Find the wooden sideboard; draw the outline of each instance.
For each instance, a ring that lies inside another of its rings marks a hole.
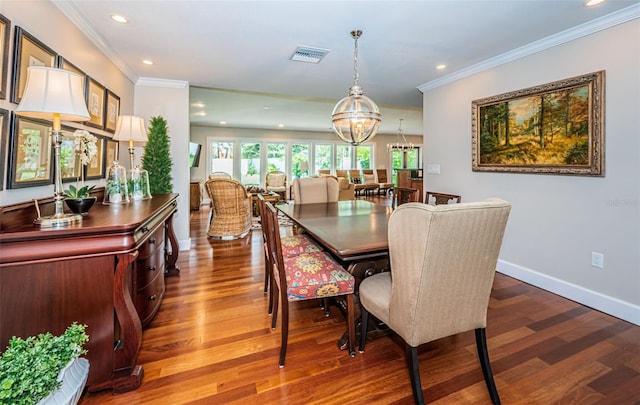
[[[87,333],[90,338],[86,346],[90,369],[87,386],[90,391],[113,389],[114,393],[136,389],[141,383],[144,368],[136,362],[142,339],[142,328],[151,321],[159,308],[165,291],[164,275],[177,275],[180,271],[177,267],[178,243],[173,229],[172,218],[177,209],[177,194],[154,195],[152,199],[125,204],[104,205],[97,203],[81,223],[58,229],[41,229],[31,224],[35,211],[33,202],[3,207],[0,212],[0,344],[4,347],[12,336],[28,336],[49,331],[54,334],[60,334],[74,321],[87,325]],[[27,212],[33,212],[28,221]]]
[[[422,177],[412,177],[418,172],[422,173],[422,169],[397,169],[397,185],[398,187],[415,189],[419,190],[419,198],[422,202],[424,198],[423,181]]]

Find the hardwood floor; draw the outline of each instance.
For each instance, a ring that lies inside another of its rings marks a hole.
[[[368,342],[365,353],[352,357],[337,348],[336,341],[345,330],[344,318],[336,308],[332,308],[331,317],[326,318],[316,302],[301,302],[292,304],[286,368],[277,368],[281,329],[271,330],[266,297],[263,293],[263,258],[261,233],[256,231],[240,241],[211,241],[206,238],[209,211],[205,207],[191,216],[192,250],[180,252],[181,276],[167,278],[166,295],[158,314],[145,331],[138,361],[145,369],[142,386],[135,391],[118,395],[105,392],[83,395],[82,404],[413,404],[410,383],[404,357],[404,345],[398,337],[386,336]],[[607,315],[497,273],[488,314],[487,340],[496,383],[503,404],[640,404],[640,327]],[[435,404],[490,404],[476,354],[473,331],[420,346],[420,369],[425,400]]]

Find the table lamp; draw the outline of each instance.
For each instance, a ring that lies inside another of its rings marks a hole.
[[[35,218],[34,224],[43,227],[62,227],[82,221],[82,216],[78,214],[64,214],[63,205],[64,196],[63,192],[60,160],[61,138],[61,121],[85,121],[90,118],[84,98],[84,90],[81,77],[74,73],[61,69],[38,66],[32,66],[28,68],[26,86],[21,100],[15,112],[19,116],[52,120],[52,143],[54,150],[54,198],[55,210],[53,215]]]
[[[302,176],[302,173],[308,174],[309,168],[309,166],[308,161],[301,161],[299,164],[299,170],[301,173]]]
[[[116,130],[112,140],[119,141],[129,141],[130,168],[127,172],[127,177],[129,185],[128,190],[130,199],[135,200],[133,201],[151,198],[148,172],[137,165],[134,166],[134,142],[146,142],[148,141],[144,120],[142,117],[127,115],[120,115],[117,121]]]

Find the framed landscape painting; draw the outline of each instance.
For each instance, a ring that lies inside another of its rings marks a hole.
[[[472,106],[472,171],[559,174],[597,176],[604,176],[604,89],[605,71],[598,71],[593,73],[473,101]]]
[[[14,116],[10,155],[10,162],[9,166],[10,172],[8,187],[12,189],[19,188],[52,184],[53,179],[52,172],[52,143],[50,131],[52,122]]]

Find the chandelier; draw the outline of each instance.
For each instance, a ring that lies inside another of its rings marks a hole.
[[[413,150],[416,146],[412,143],[407,142],[407,141],[402,129],[402,123],[403,119],[401,117],[398,130],[398,134],[396,136],[396,142],[387,144],[387,149],[390,153],[393,150],[398,150],[403,152],[407,152]]]
[[[354,82],[349,91],[349,95],[338,102],[333,110],[332,117],[332,123],[334,132],[344,141],[353,145],[359,145],[374,137],[380,124],[382,117],[376,104],[370,99],[363,94],[363,90],[358,83],[358,39],[362,34],[362,30],[353,30],[350,35],[355,39],[354,62]]]

